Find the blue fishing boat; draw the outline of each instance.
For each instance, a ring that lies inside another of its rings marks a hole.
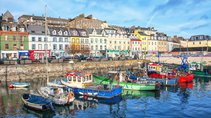
[[[54,108],[51,101],[42,97],[42,96],[31,94],[23,94],[22,99],[23,102],[25,106],[35,110],[43,111],[50,110],[54,110]]]
[[[111,88],[105,87],[107,86],[102,87],[102,85],[98,85],[96,86],[92,86],[85,88],[72,88],[73,92],[78,95],[90,96],[100,98],[112,98],[121,94],[122,90],[122,87],[120,86],[113,86],[113,88],[109,89]]]
[[[12,82],[9,86],[9,88],[23,88],[31,86],[30,85],[30,83],[24,82]]]
[[[122,87],[118,86],[114,86],[110,85],[109,86],[105,85],[94,85],[93,78],[91,73],[89,73],[82,71],[74,71],[66,74],[67,78],[61,80],[62,84],[63,84],[72,89],[73,92],[78,95],[91,96],[101,98],[110,98],[120,95],[122,91]]]

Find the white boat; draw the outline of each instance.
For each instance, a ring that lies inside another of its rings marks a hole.
[[[31,86],[30,85],[30,83],[22,82],[12,82],[9,86],[9,88],[23,88]]]
[[[63,105],[68,104],[74,101],[75,98],[73,92],[65,93],[62,88],[46,87],[41,87],[38,91],[38,93],[42,96],[51,100],[54,104],[59,105]]]

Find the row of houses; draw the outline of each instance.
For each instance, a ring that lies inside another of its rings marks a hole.
[[[180,37],[169,37],[167,34],[159,32],[152,27],[145,28],[141,27],[137,27],[133,26],[129,28],[118,26],[114,26],[108,25],[106,21],[102,21],[94,18],[90,15],[85,17],[84,14],[78,16],[72,19],[68,19],[47,17],[47,27],[45,30],[45,18],[42,16],[27,15],[23,15],[18,18],[18,22],[15,22],[13,15],[8,11],[0,16],[0,59],[11,59],[24,58],[39,59],[43,58],[46,52],[50,56],[54,56],[58,58],[63,57],[71,56],[75,54],[81,54],[89,56],[107,56],[112,57],[127,56],[136,57],[140,58],[147,54],[169,53],[174,49],[186,47],[185,41]],[[195,41],[193,37],[190,41]],[[198,39],[204,39],[202,36]]]

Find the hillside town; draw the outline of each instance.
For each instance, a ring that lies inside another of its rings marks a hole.
[[[131,26],[131,27],[118,26],[114,25],[108,23],[102,19],[96,19],[91,15],[85,16],[87,15],[81,14],[73,18],[65,19],[66,18],[47,17],[47,23],[44,16],[26,15],[22,15],[16,20],[10,11],[7,11],[0,16],[0,60],[14,60],[21,59],[39,60],[44,58],[46,51],[49,57],[53,57],[57,59],[62,58],[67,58],[72,57],[76,55],[79,56],[83,55],[83,57],[90,58],[130,58],[143,59],[147,56],[172,55],[178,55],[182,53],[200,55],[210,55],[211,49],[211,36],[201,34],[197,34],[192,36],[188,38],[184,38],[175,34],[175,36],[170,36],[164,32],[159,31],[152,27]],[[47,25],[45,30],[45,24]]]

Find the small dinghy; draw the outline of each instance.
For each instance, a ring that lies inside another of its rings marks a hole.
[[[30,94],[23,94],[22,99],[23,102],[25,106],[35,110],[43,111],[50,110],[54,110],[54,108],[51,101],[47,99],[46,99],[43,97],[38,95]]]
[[[41,87],[38,91],[39,94],[44,97],[52,101],[54,104],[59,105],[63,105],[68,104],[74,101],[75,97],[74,98],[74,94],[73,92],[65,93],[63,90],[63,88],[47,87]]]
[[[23,88],[31,86],[30,85],[30,83],[22,82],[12,82],[9,86],[9,88]]]

